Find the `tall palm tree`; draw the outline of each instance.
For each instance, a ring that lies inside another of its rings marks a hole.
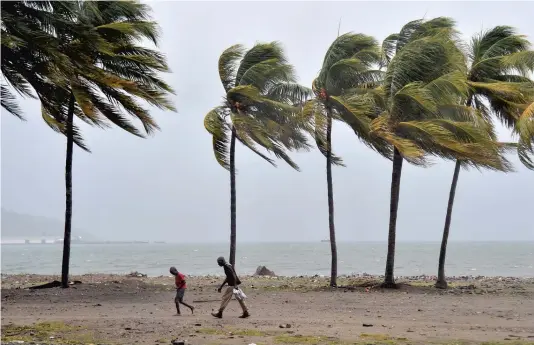
[[[295,169],[299,169],[289,156],[287,151],[305,149],[309,149],[304,131],[305,127],[300,121],[296,104],[302,104],[311,91],[296,84],[293,68],[288,62],[279,43],[258,43],[248,51],[241,45],[234,45],[225,50],[219,58],[219,75],[226,93],[223,104],[211,110],[205,117],[204,123],[206,129],[212,136],[215,158],[220,165],[230,171],[231,203],[230,252],[229,261],[235,266],[236,248],[236,187],[235,150],[236,140],[268,162],[275,166],[274,160],[260,152],[257,144],[284,161]]]
[[[350,97],[367,88],[375,87],[377,82],[382,79],[382,72],[372,68],[380,61],[380,56],[377,41],[369,35],[347,33],[337,38],[328,49],[318,76],[313,82],[312,88],[315,97],[307,102],[302,110],[305,121],[314,123],[314,136],[319,150],[326,158],[326,169],[328,201],[329,228],[331,252],[331,265],[330,286],[335,287],[337,283],[337,246],[335,234],[332,165],[338,165],[343,166],[343,161],[332,153],[332,123],[334,119],[344,122],[350,126],[358,137],[367,145],[387,157],[391,157],[391,150],[387,143],[379,138],[369,136],[369,125],[372,118],[366,115],[360,116],[352,111]]]
[[[148,111],[139,104],[139,99],[163,109],[176,110],[166,96],[173,90],[157,76],[157,72],[169,71],[164,57],[156,51],[139,46],[138,40],[149,37],[156,44],[158,36],[158,25],[149,19],[149,7],[132,1],[110,2],[89,1],[51,2],[49,6],[35,6],[33,2],[23,3],[25,7],[41,12],[42,17],[53,17],[54,21],[36,21],[35,29],[57,38],[58,43],[56,50],[64,63],[59,63],[54,51],[52,57],[42,58],[44,67],[58,72],[53,80],[48,73],[36,81],[29,76],[41,61],[30,61],[29,66],[15,66],[15,72],[23,75],[34,88],[41,103],[43,120],[53,129],[67,136],[66,168],[65,172],[66,194],[65,228],[62,270],[62,287],[68,287],[72,209],[72,159],[74,143],[87,150],[74,123],[74,115],[87,123],[104,128],[113,124],[135,135],[143,137],[142,133],[122,115],[124,111],[141,121],[145,131],[149,134],[159,128]],[[33,55],[25,56],[29,61]]]
[[[515,105],[526,103],[534,85],[528,77],[528,73],[534,70],[534,52],[529,50],[530,44],[526,37],[517,34],[513,28],[505,26],[498,26],[490,30],[478,34],[473,37],[467,53],[468,60],[467,77],[470,88],[465,104],[472,107],[482,114],[487,121],[491,121],[491,115],[495,115],[504,125],[514,130],[518,122],[521,109]],[[435,286],[439,288],[447,288],[445,269],[446,252],[455,195],[460,169],[466,162],[459,159],[456,162],[449,197],[440,251],[437,280]],[[519,147],[520,158],[526,157],[521,149],[524,145]],[[489,103],[489,108],[485,105]]]
[[[424,166],[428,164],[428,156],[436,156],[446,159],[462,158],[486,167],[491,167],[498,170],[506,169],[508,163],[501,155],[502,147],[493,141],[491,130],[473,109],[458,104],[467,97],[468,87],[465,75],[465,59],[457,44],[452,20],[445,18],[437,18],[427,22],[421,21],[409,22],[400,32],[387,38],[383,45],[384,59],[386,74],[383,84],[367,94],[358,112],[380,114],[371,124],[371,134],[382,138],[394,147],[391,189],[390,218],[388,240],[388,250],[384,283],[383,287],[395,287],[394,274],[394,266],[396,227],[402,166],[404,160],[416,165]]]

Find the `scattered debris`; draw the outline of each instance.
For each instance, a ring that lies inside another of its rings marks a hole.
[[[371,324],[363,323],[363,327],[373,327],[373,324]]]

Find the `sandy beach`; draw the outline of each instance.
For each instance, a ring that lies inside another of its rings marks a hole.
[[[238,303],[232,300],[222,320],[211,318],[210,312],[218,308],[220,296],[215,289],[221,281],[221,277],[189,277],[186,300],[196,305],[195,315],[184,309],[181,316],[175,316],[173,279],[169,277],[133,277],[113,275],[87,275],[70,277],[83,282],[68,289],[58,288],[31,290],[27,287],[58,279],[58,277],[37,275],[2,275],[2,344],[18,340],[50,344],[170,344],[173,339],[184,340],[188,344],[407,344],[476,344],[487,342],[494,344],[534,344],[534,279],[470,277],[459,277],[449,280],[451,288],[445,291],[433,288],[432,277],[414,277],[397,279],[401,286],[396,290],[384,290],[378,287],[380,277],[341,277],[338,289],[329,288],[327,278],[321,277],[243,277],[243,288],[247,295],[252,318],[243,320],[238,318],[240,312]]]

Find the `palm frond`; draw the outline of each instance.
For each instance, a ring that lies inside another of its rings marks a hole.
[[[41,109],[41,114],[44,121],[51,129],[58,133],[60,133],[66,136],[67,135],[66,118],[58,119],[57,116],[53,116],[50,110],[42,106]],[[91,152],[87,145],[85,143],[78,127],[73,124],[72,132],[73,134],[73,140],[75,144],[83,150],[87,152]]]
[[[383,40],[381,48],[381,58],[380,67],[382,68],[387,66],[395,54],[396,50],[397,43],[400,37],[399,33],[395,33],[388,36]]]
[[[1,106],[8,112],[22,120],[24,120],[23,113],[19,106],[15,96],[10,92],[7,86],[3,85],[1,85]]]
[[[529,169],[534,170],[534,102],[528,105],[520,116],[516,127],[519,134],[518,148],[517,151],[521,162]]]
[[[374,88],[384,79],[384,72],[370,69],[367,65],[357,58],[350,58],[348,59],[343,59],[333,64],[328,73],[325,86],[330,95],[340,95],[345,90],[357,87],[364,88]]]
[[[339,36],[330,46],[325,56],[321,70],[317,79],[320,87],[325,87],[331,67],[341,60],[350,59],[360,52],[364,51],[367,52],[378,52],[378,43],[373,37],[362,34],[346,33],[346,34]],[[364,57],[369,57],[373,60],[373,55],[365,54],[361,54],[357,59],[362,62]],[[375,57],[379,57],[377,53]]]
[[[255,87],[263,93],[264,93],[273,85],[283,82],[295,82],[293,67],[282,61],[277,58],[266,60],[257,63],[249,68],[240,78],[239,85],[251,85]]]
[[[230,47],[225,50],[221,55],[219,59],[218,66],[220,79],[226,92],[227,91],[236,86],[236,82],[237,64],[242,57],[244,53],[244,47],[238,44]]]
[[[284,54],[282,47],[280,43],[275,41],[276,42],[264,43],[258,43],[245,53],[241,60],[236,76],[236,85],[243,85],[241,81],[246,72],[253,67],[258,64],[272,59],[277,59],[279,63],[283,65],[287,64],[287,60]]]
[[[416,142],[427,153],[438,156],[442,158],[454,160],[458,159],[466,162],[471,165],[499,171],[507,172],[512,170],[512,166],[501,153],[502,150],[500,146],[492,141],[484,130],[468,122],[459,122],[447,120],[433,120],[431,121],[412,121],[400,122],[397,127],[399,132],[403,133],[403,135]]]
[[[297,106],[304,104],[313,94],[311,89],[296,83],[286,82],[278,83],[269,88],[265,94],[266,97],[275,101]]]
[[[420,82],[427,83],[437,79],[445,74],[457,71],[465,71],[465,58],[463,54],[456,45],[454,40],[447,36],[429,36],[407,43],[399,53],[397,53],[390,63],[386,73],[385,84],[385,93],[393,95],[406,85],[415,82]]]
[[[334,108],[336,112],[345,123],[349,125],[359,139],[367,146],[371,148],[386,158],[391,159],[393,151],[391,146],[386,141],[379,137],[371,135],[371,129],[370,125],[372,120],[376,117],[376,109],[374,101],[372,99],[364,97],[335,97],[333,96],[330,98],[333,103]]]
[[[229,145],[230,141],[229,134],[229,129],[224,118],[224,108],[218,107],[211,110],[204,118],[204,125],[206,129],[212,136],[213,149],[217,162],[225,169],[229,170],[230,166],[229,157]]]
[[[388,119],[390,115],[386,113],[383,113],[373,120],[370,125],[370,134],[385,141],[397,149],[406,160],[415,165],[424,166],[429,164],[425,157],[425,153],[414,141],[401,137],[396,134],[394,128],[391,127]]]

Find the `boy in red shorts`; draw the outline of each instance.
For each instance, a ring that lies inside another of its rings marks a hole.
[[[175,276],[176,291],[175,304],[177,312],[177,315],[181,315],[180,310],[179,304],[183,304],[184,305],[190,309],[193,314],[194,310],[194,307],[184,302],[183,300],[185,292],[186,286],[185,276],[181,273],[177,271],[178,270],[174,267],[170,267],[170,273]]]

